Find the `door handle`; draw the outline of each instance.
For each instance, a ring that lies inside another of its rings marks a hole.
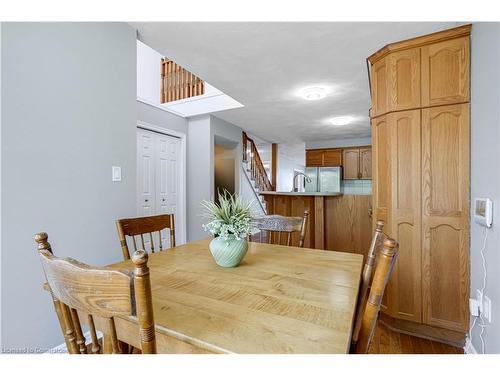
[[[167,200],[164,198],[162,198],[162,201],[165,202]]]
[[[145,199],[145,202],[148,202],[148,199]]]

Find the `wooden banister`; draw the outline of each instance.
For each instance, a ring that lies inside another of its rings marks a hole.
[[[273,191],[274,188],[270,181],[261,159],[257,148],[254,141],[250,138],[249,138],[245,132],[242,132],[243,144],[243,161],[248,163],[250,167],[250,172],[252,180],[255,182],[257,188],[261,191]]]

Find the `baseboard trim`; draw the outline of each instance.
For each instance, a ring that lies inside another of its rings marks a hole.
[[[435,341],[460,348],[463,348],[465,344],[465,334],[460,332],[453,331],[446,329],[394,318],[389,316],[382,312],[379,319],[380,323],[395,332],[401,333],[421,338]]]
[[[478,354],[477,350],[476,350],[471,341],[468,337],[466,340],[466,342],[464,348],[464,353],[467,354]]]

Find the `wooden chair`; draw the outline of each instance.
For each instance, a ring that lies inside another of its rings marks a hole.
[[[304,240],[308,215],[308,211],[305,211],[302,217],[290,217],[278,215],[267,215],[256,219],[256,227],[260,230],[259,237],[259,242],[262,242],[262,233],[265,232],[267,237],[267,242],[271,244],[284,244],[287,246],[291,246],[292,234],[295,233],[299,233],[298,247],[304,247]],[[282,233],[285,241],[285,244],[282,240]]]
[[[375,331],[381,304],[386,286],[389,280],[393,270],[398,251],[398,245],[396,241],[390,238],[383,239],[383,246],[378,255],[372,282],[370,286],[370,290],[366,304],[358,307],[362,309],[362,316],[355,348],[355,353],[367,353],[368,351]]]
[[[158,239],[158,247],[159,251],[163,251],[162,237],[161,230],[168,230],[170,237],[170,246],[175,247],[175,223],[173,214],[164,214],[155,216],[120,219],[116,221],[116,225],[124,259],[126,260],[130,259],[130,254],[127,242],[127,236],[131,237],[135,252],[137,249],[136,236],[140,236],[142,249],[146,250],[146,245],[149,239],[150,250],[153,254],[155,251],[155,245],[154,238],[157,233]],[[148,238],[144,238],[144,234],[149,234]]]
[[[40,233],[35,236],[35,240],[38,244],[38,250],[46,278],[46,288],[51,294],[68,350],[72,354],[87,354],[87,347],[80,322],[81,317],[86,317],[92,341],[91,353],[96,354],[101,352],[101,346],[98,340],[94,321],[103,322],[102,331],[110,341],[112,353],[124,353],[129,351],[118,339],[117,328],[113,318],[120,316],[136,316],[139,325],[138,329],[140,348],[144,354],[156,353],[156,342],[149,269],[147,265],[148,257],[147,253],[143,250],[136,251],[131,258],[135,267],[133,272],[128,270],[123,271],[104,268],[94,268],[69,258],[64,259],[55,257],[52,252],[46,233]]]
[[[369,289],[372,282],[374,269],[377,255],[383,247],[383,241],[389,237],[383,232],[384,222],[380,220],[376,222],[376,227],[365,262],[363,270],[361,284],[358,297],[356,317],[355,324],[351,341],[352,343],[352,347],[355,347],[361,326],[364,310],[368,296]]]

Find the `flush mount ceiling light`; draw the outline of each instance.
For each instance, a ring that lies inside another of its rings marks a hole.
[[[305,88],[300,91],[300,95],[303,99],[311,101],[314,101],[322,99],[326,96],[327,92],[327,90],[323,87],[315,86],[313,87],[309,87]]]
[[[344,116],[340,117],[336,117],[331,119],[330,122],[332,125],[339,126],[343,126],[348,124],[352,122],[353,120],[353,118],[349,116]]]

